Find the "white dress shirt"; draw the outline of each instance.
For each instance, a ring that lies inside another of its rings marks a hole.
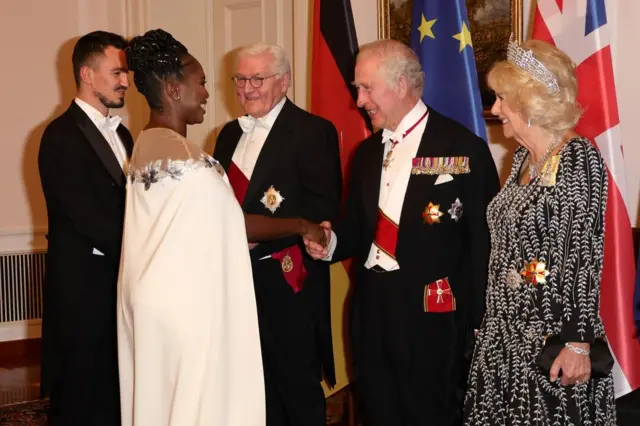
[[[265,116],[255,120],[255,127],[250,132],[244,132],[239,141],[232,158],[233,163],[240,169],[248,180],[250,180],[261,151],[272,127],[283,107],[287,97],[283,97]]]
[[[243,130],[243,133],[234,152],[232,159],[233,163],[239,168],[247,179],[250,180],[262,149],[271,129],[283,107],[286,101],[286,97],[283,97],[264,117],[258,118],[246,117],[255,122],[252,130],[248,131]],[[258,259],[261,260],[271,258],[271,254]],[[256,245],[250,245],[251,250]]]
[[[110,146],[123,171],[126,171],[127,163],[128,163],[127,154],[123,144],[118,135],[116,129],[109,126],[109,117],[105,117],[95,108],[86,102],[76,97],[75,100],[76,104],[83,110],[96,126]]]
[[[413,108],[401,121],[394,132],[384,128],[382,136],[382,142],[385,146],[383,154],[383,160],[393,145],[393,139],[398,142],[393,149],[392,158],[387,168],[382,168],[378,205],[386,214],[393,208],[396,223],[400,224],[400,216],[412,168],[412,160],[416,156],[428,120],[428,116],[419,121],[427,111],[427,107],[420,99]],[[370,251],[365,264],[366,269],[378,265],[388,271],[400,269],[397,261],[387,255],[372,242]],[[333,230],[328,250],[328,255],[324,260],[331,260],[337,245],[337,237]],[[419,122],[405,138],[403,134],[418,122]]]

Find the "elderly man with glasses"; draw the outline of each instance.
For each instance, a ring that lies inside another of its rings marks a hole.
[[[328,121],[298,108],[285,96],[291,84],[291,72],[286,53],[282,47],[260,43],[242,48],[238,53],[235,74],[232,79],[238,99],[246,115],[227,123],[219,134],[213,156],[225,167],[234,191],[244,211],[249,239],[260,328],[266,391],[267,426],[325,426],[325,402],[320,382],[323,375],[330,384],[335,383],[330,317],[329,290],[330,280],[328,264],[315,262],[305,254],[301,236],[322,241],[325,232],[317,223],[337,219],[340,208],[342,179],[338,139],[335,127]]]

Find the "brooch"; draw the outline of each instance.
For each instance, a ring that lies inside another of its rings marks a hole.
[[[509,288],[513,290],[515,290],[520,286],[522,285],[523,281],[523,279],[519,272],[514,269],[511,269],[507,274],[506,279],[506,283]]]
[[[540,178],[539,182],[541,186],[545,186],[548,187],[556,185],[556,178],[558,170],[559,160],[559,155],[555,155],[545,162],[543,166],[540,174]]]
[[[525,281],[535,287],[539,284],[546,284],[546,277],[550,274],[546,267],[546,262],[538,261],[537,259],[533,259],[531,263],[525,262],[524,268],[520,272]]]

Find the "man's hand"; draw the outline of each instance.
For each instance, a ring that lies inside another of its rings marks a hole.
[[[309,241],[315,244],[317,244],[323,247],[326,245],[326,235],[324,229],[319,225],[305,219],[302,219],[302,230],[300,234],[305,242]]]
[[[322,260],[328,256],[328,248],[331,238],[331,223],[326,221],[321,223],[318,227],[321,231],[323,235],[322,236],[321,241],[315,241],[303,235],[303,240],[307,250],[308,254],[313,258],[317,260]]]

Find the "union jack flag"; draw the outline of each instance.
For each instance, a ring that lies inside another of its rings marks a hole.
[[[609,173],[609,190],[605,223],[604,261],[602,275],[600,312],[611,348],[616,361],[613,369],[616,397],[622,396],[640,387],[640,343],[635,336],[635,327],[633,315],[633,299],[635,270],[629,208],[626,202],[626,183],[620,125],[611,50],[613,27],[610,18],[615,16],[617,0],[538,0],[533,29],[533,38],[552,43],[569,55],[576,64],[579,89],[578,100],[585,112],[575,131],[595,142],[606,162]]]

